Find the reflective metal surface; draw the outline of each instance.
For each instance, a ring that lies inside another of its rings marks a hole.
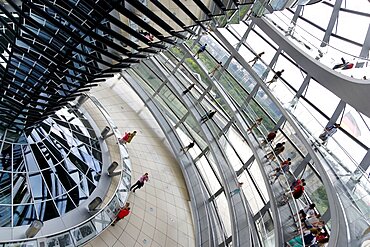
[[[64,108],[44,121],[29,133],[23,132],[18,142],[12,143],[6,141],[11,132],[6,132],[1,143],[0,162],[0,226],[5,227],[27,225],[36,219],[46,221],[61,216],[77,207],[88,198],[95,189],[99,181],[102,164],[102,155],[97,137],[91,126],[81,114],[71,109]]]

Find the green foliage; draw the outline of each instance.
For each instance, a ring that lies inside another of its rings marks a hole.
[[[316,206],[316,207],[320,213],[325,213],[328,208],[329,203],[328,200],[326,192],[324,187],[323,185],[319,187],[310,195],[310,198],[315,202]]]

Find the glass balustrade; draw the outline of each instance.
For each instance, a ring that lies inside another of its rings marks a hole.
[[[364,76],[370,79],[370,61],[368,58],[364,58],[351,54],[322,41],[322,39],[315,36],[308,31],[303,27],[291,21],[291,18],[287,16],[284,12],[274,12],[274,13],[265,15],[265,20],[267,20],[272,24],[287,38],[292,41],[305,52],[314,58],[330,68],[334,68],[337,67],[336,71],[348,76],[360,79],[364,79]],[[342,60],[343,57],[344,63]]]

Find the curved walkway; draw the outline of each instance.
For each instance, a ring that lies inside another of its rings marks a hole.
[[[190,247],[195,245],[193,225],[188,202],[189,198],[182,173],[165,140],[164,135],[154,119],[137,95],[115,77],[95,88],[91,92],[103,105],[109,112],[113,120],[121,132],[137,130],[138,134],[128,146],[129,153],[133,170],[132,184],[145,172],[149,173],[150,180],[142,189],[130,194],[128,201],[131,203],[131,215],[117,223],[115,227],[111,227],[86,246],[102,247],[113,246],[117,247],[122,246],[128,247],[163,246],[173,247],[178,246]]]
[[[323,86],[335,94],[344,101],[362,113],[369,117],[370,117],[370,105],[368,102],[368,98],[370,94],[370,81],[365,81],[360,79],[352,78],[335,71],[316,60],[296,46],[293,42],[287,39],[273,25],[263,18],[253,18],[253,22],[267,34],[281,48],[309,74],[319,82]]]

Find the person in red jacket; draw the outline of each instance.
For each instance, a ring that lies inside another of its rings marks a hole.
[[[292,192],[293,197],[294,199],[298,199],[303,195],[304,191],[304,187],[305,183],[301,184],[300,184],[296,186],[295,186]]]
[[[130,211],[130,207],[124,207],[122,208],[121,208],[117,215],[115,220],[112,224],[113,227],[119,220],[120,220],[129,215]]]

